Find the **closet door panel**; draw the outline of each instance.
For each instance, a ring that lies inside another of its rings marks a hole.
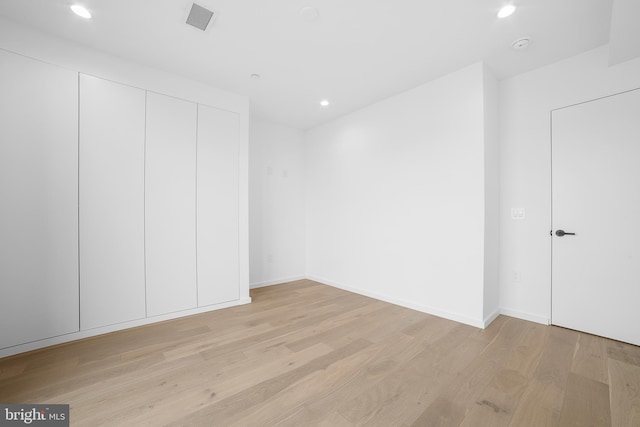
[[[80,296],[81,330],[89,329],[145,317],[144,222],[144,149],[145,127],[145,91],[85,75],[80,75],[80,141],[79,146],[80,190]]]
[[[239,299],[239,248],[238,233],[239,229],[238,212],[239,116],[235,113],[200,105],[198,111],[197,166],[197,228],[198,282],[198,301],[200,306],[209,305]]]
[[[197,104],[149,92],[147,96],[145,194],[146,200],[145,218],[146,240],[147,316],[153,316],[197,307],[196,270],[196,132]]]
[[[42,339],[79,331],[78,250],[78,76],[75,72],[0,50],[0,293],[0,349]]]

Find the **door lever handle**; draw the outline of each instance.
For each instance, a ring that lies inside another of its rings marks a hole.
[[[567,232],[565,232],[564,230],[558,229],[555,234],[560,237],[567,235],[575,235],[575,233]]]

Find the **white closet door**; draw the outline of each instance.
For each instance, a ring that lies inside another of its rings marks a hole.
[[[81,314],[80,325],[82,330],[128,321],[145,317],[144,222],[144,149],[145,127],[145,91],[85,75],[80,75],[80,137],[79,141],[80,241],[80,258]]]
[[[221,110],[199,104],[198,109],[197,170],[197,208],[198,304],[202,306],[239,299],[239,246],[238,181],[239,153],[238,149],[239,131],[239,116],[235,113]]]
[[[78,142],[77,125],[78,75],[74,72],[0,50],[0,294],[0,348],[79,331],[78,263]]]
[[[146,201],[145,217],[146,235],[147,315],[152,316],[197,307],[196,268],[196,134],[197,104],[149,92],[147,96],[147,104],[145,193]]]

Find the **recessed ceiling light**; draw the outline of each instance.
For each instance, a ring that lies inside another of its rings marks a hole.
[[[321,101],[320,104],[322,107],[326,107],[329,106],[330,103],[329,102],[327,99],[325,99]]]
[[[91,17],[91,13],[84,7],[80,5],[76,4],[70,6],[71,10],[77,15],[81,17],[86,19],[90,19]]]
[[[256,80],[261,78],[260,74],[254,73],[249,76],[253,79],[257,79]]]
[[[498,15],[497,13],[498,18],[505,18],[513,14],[516,9],[516,5],[506,5],[499,10]]]

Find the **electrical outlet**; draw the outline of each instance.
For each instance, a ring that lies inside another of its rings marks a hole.
[[[525,218],[525,209],[523,208],[511,208],[511,218],[515,220],[524,220]]]
[[[513,271],[513,282],[516,283],[520,283],[521,279],[521,275],[520,272],[516,271]]]

